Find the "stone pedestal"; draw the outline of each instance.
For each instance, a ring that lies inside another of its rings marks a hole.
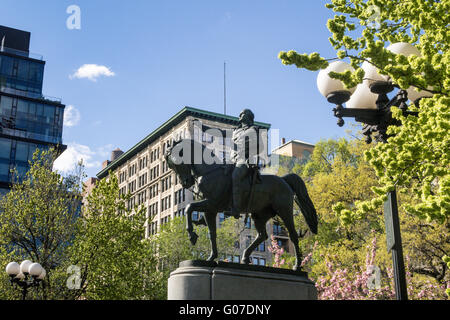
[[[317,292],[314,283],[308,279],[305,272],[276,268],[221,262],[210,262],[194,260],[182,261],[179,268],[172,272],[168,281],[168,300],[175,300],[317,300]]]

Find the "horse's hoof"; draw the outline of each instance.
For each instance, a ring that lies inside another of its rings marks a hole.
[[[210,262],[214,261],[217,257],[217,255],[213,255],[211,256],[206,260],[209,262]]]
[[[250,260],[249,259],[245,259],[245,258],[241,260],[241,263],[244,264],[248,265],[250,262]]]
[[[197,241],[198,237],[198,235],[194,232],[192,232],[189,237],[189,239],[192,245],[195,245]]]

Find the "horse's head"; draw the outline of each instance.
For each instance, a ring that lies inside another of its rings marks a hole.
[[[186,189],[191,187],[195,183],[195,179],[191,172],[191,161],[184,161],[183,156],[183,148],[187,141],[185,140],[180,140],[178,141],[174,141],[173,144],[169,145],[164,156],[169,168],[175,171],[175,172],[179,178],[181,185]]]

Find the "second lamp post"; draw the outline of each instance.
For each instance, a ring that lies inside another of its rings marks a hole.
[[[337,125],[344,126],[344,117],[350,117],[363,124],[363,133],[366,137],[366,142],[371,143],[373,133],[379,142],[387,142],[388,135],[387,130],[390,125],[400,125],[400,123],[392,117],[391,106],[398,106],[404,114],[417,115],[417,112],[409,112],[407,103],[408,99],[413,103],[424,97],[431,96],[430,92],[425,90],[419,91],[412,87],[405,90],[399,90],[392,99],[388,99],[387,94],[398,88],[387,76],[379,74],[377,69],[370,62],[366,61],[362,64],[362,68],[365,72],[365,77],[362,83],[355,88],[346,88],[342,82],[329,76],[330,72],[340,73],[347,70],[354,71],[350,65],[342,61],[331,62],[326,69],[320,71],[317,80],[318,89],[327,99],[331,103],[335,104],[334,114],[338,119]],[[403,255],[396,193],[395,189],[388,193],[384,208],[387,248],[392,251],[396,297],[399,300],[407,300],[407,290]],[[415,47],[408,43],[394,43],[386,49],[392,52],[406,56],[413,55],[421,56],[419,52]]]

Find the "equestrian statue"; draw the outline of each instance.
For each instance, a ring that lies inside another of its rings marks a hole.
[[[201,143],[192,139],[184,139],[173,142],[166,151],[165,158],[169,167],[176,173],[183,188],[190,188],[194,185],[201,195],[201,199],[188,204],[185,210],[187,225],[187,230],[191,243],[195,245],[198,237],[193,228],[192,211],[203,212],[204,216],[197,224],[206,224],[209,230],[211,246],[211,253],[207,261],[214,261],[218,256],[216,240],[216,216],[219,211],[238,219],[241,214],[250,215],[253,220],[258,234],[254,241],[243,251],[242,263],[250,264],[250,255],[259,244],[268,239],[266,223],[277,215],[283,222],[288,232],[295,249],[296,263],[293,270],[300,270],[302,258],[298,243],[299,239],[294,223],[293,210],[294,200],[297,203],[311,232],[316,234],[318,224],[316,211],[302,179],[297,174],[288,174],[282,177],[269,174],[260,174],[259,169],[259,135],[258,128],[254,123],[254,113],[248,109],[244,109],[240,114],[238,126],[234,129],[232,138],[231,163],[225,163],[214,154],[214,152]],[[210,153],[213,161],[196,156],[196,152],[202,155]]]

